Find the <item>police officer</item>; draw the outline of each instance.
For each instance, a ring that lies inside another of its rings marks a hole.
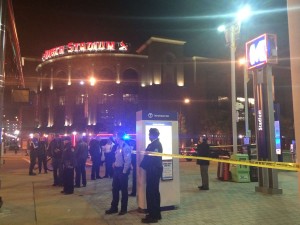
[[[85,137],[82,137],[77,144],[75,151],[76,165],[75,170],[76,174],[75,181],[75,187],[79,188],[80,186],[80,182],[82,182],[83,187],[85,187],[87,183],[86,176],[86,163],[88,156],[88,146],[87,141]]]
[[[158,128],[151,128],[149,131],[149,138],[151,142],[147,147],[146,152],[140,166],[142,168],[146,171],[146,193],[147,209],[149,214],[143,219],[142,218],[142,223],[157,223],[161,219],[160,200],[159,183],[162,173],[162,157],[158,156],[153,156],[147,155],[147,152],[155,152],[162,153],[162,145],[158,138],[160,134]]]
[[[32,176],[37,174],[33,172],[34,166],[35,166],[38,153],[39,134],[37,133],[36,133],[30,142],[30,146],[29,144],[30,150],[30,158],[29,175]]]
[[[112,185],[113,187],[112,192],[113,198],[111,204],[111,208],[105,211],[106,214],[110,214],[117,213],[118,211],[119,196],[119,192],[120,190],[122,194],[121,201],[121,209],[119,213],[119,215],[123,215],[127,213],[128,197],[128,176],[130,172],[131,162],[131,149],[129,145],[124,141],[125,133],[123,132],[119,132],[118,131],[116,140],[117,142],[117,147],[115,153],[115,160],[113,164],[114,171],[113,176],[113,180]]]
[[[62,186],[62,179],[63,174],[62,157],[63,149],[64,147],[62,141],[57,133],[56,135],[52,135],[52,139],[53,138],[50,143],[48,149],[48,151],[52,158],[53,172],[53,177],[54,183],[53,181],[53,186]]]
[[[89,144],[89,151],[91,158],[92,163],[91,176],[91,180],[100,179],[101,179],[100,174],[99,176],[100,169],[101,157],[100,142],[96,139],[92,139]]]
[[[41,174],[42,169],[42,165],[44,169],[44,173],[47,173],[47,145],[46,141],[44,137],[41,137],[38,143],[38,149],[37,153],[38,163],[39,174]]]
[[[71,143],[71,137],[65,137],[64,140],[64,150],[62,155],[63,171],[63,191],[60,192],[64,194],[66,195],[69,194],[73,194],[74,190],[74,169],[76,165],[75,155],[75,151]]]

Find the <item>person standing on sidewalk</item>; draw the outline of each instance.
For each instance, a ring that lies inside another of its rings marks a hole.
[[[210,162],[209,160],[202,160],[198,159],[197,162],[198,165],[200,165],[200,171],[202,183],[202,186],[199,186],[197,187],[201,190],[209,190],[209,183],[208,170]],[[208,157],[210,156],[209,145],[208,145],[206,136],[203,136],[202,139],[202,143],[198,144],[197,147],[197,156],[204,157]]]
[[[40,139],[38,143],[38,149],[37,153],[38,159],[38,166],[39,174],[41,174],[42,168],[43,165],[44,173],[47,173],[47,144],[44,137],[40,137]]]
[[[71,143],[71,137],[65,137],[64,140],[64,149],[62,157],[63,169],[63,191],[60,192],[64,194],[66,195],[69,194],[73,194],[74,190],[74,169],[76,165],[75,155],[75,151]]]
[[[119,215],[123,215],[127,213],[128,199],[128,176],[130,172],[131,162],[131,149],[129,145],[124,141],[125,133],[123,132],[119,132],[118,131],[116,140],[118,145],[117,144],[117,148],[115,152],[115,161],[113,165],[114,170],[112,186],[113,187],[112,191],[112,195],[113,199],[112,200],[110,209],[106,210],[105,213],[107,214],[111,214],[116,213],[118,212],[119,196],[119,194],[120,190],[122,194],[121,201],[121,209],[119,213]]]
[[[29,146],[30,152],[30,158],[29,175],[32,176],[37,174],[33,172],[34,167],[36,163],[38,151],[39,134],[37,133],[35,133],[34,136],[30,142]]]
[[[105,163],[105,176],[102,178],[112,178],[113,176],[113,169],[112,165],[114,160],[114,152],[112,151],[114,147],[115,143],[114,145],[113,139],[111,136],[107,141],[106,146],[105,144],[102,148],[103,153],[104,151]]]
[[[96,139],[91,139],[89,143],[89,151],[91,158],[92,163],[91,176],[91,180],[100,179],[101,179],[100,173],[101,155],[100,142]]]
[[[63,143],[58,134],[54,135],[52,135],[52,139],[48,147],[48,151],[50,155],[52,158],[53,173],[53,177],[54,183],[53,181],[53,186],[62,186],[63,182],[62,183],[63,172],[62,159],[63,147],[64,149]]]
[[[128,195],[135,197],[136,195],[136,142],[134,140],[130,140],[128,143],[131,148],[132,151],[131,156],[132,172],[132,189],[130,194]],[[134,153],[132,152],[135,151]]]
[[[152,156],[145,154],[140,166],[142,168],[146,171],[146,198],[148,214],[145,218],[140,221],[143,223],[157,223],[161,218],[160,199],[159,184],[163,169],[162,164],[162,156]],[[149,138],[151,142],[146,149],[146,153],[153,152],[162,153],[163,149],[162,150],[162,145],[158,137],[160,134],[158,128],[150,128],[149,133]]]
[[[86,187],[87,182],[86,177],[86,163],[88,156],[88,146],[87,141],[85,137],[82,137],[77,144],[75,151],[76,164],[75,171],[76,172],[75,179],[75,187],[78,188],[80,187],[80,184],[82,180],[82,183],[83,187]]]

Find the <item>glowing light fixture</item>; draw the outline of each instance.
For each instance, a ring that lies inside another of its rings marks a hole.
[[[95,85],[96,81],[97,80],[93,77],[92,77],[88,80],[90,81],[90,85],[93,86]]]

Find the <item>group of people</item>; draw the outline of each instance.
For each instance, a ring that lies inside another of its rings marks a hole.
[[[152,156],[147,153],[153,152],[162,153],[162,147],[161,143],[158,138],[160,134],[158,129],[152,127],[149,131],[149,138],[151,142],[147,147],[145,151],[146,152],[139,166],[146,171],[146,193],[147,209],[148,213],[145,218],[140,221],[143,223],[157,223],[161,218],[160,199],[159,184],[163,169],[162,164],[162,157],[158,156]],[[130,146],[125,142],[124,137],[125,134],[122,132],[117,133],[117,146],[115,154],[113,182],[112,183],[112,198],[111,207],[104,212],[107,214],[111,214],[118,213],[119,215],[123,215],[127,213],[128,197],[128,177],[130,170],[130,166],[132,158],[131,153]],[[121,208],[118,212],[119,199],[120,199],[119,193],[121,190]]]
[[[39,134],[35,134],[31,140],[29,145],[30,151],[30,158],[29,175],[37,175],[33,171],[35,165],[38,158],[38,163],[39,173],[41,173],[42,165],[44,169],[44,173],[47,173],[47,156],[50,156],[52,159],[53,175],[53,186],[63,186],[62,193],[67,194],[72,194],[74,191],[74,187],[80,187],[81,182],[86,187],[86,172],[85,167],[86,161],[88,157],[88,146],[86,140],[83,138],[80,139],[75,147],[72,146],[71,139],[69,136],[61,138],[57,135],[52,135],[49,145],[44,137],[39,137]],[[74,170],[76,172],[75,181],[74,178]]]
[[[44,144],[45,153],[52,157],[54,186],[63,186],[62,194],[72,194],[75,187],[86,186],[86,172],[85,167],[89,152],[92,163],[91,176],[91,180],[101,179],[100,172],[100,168],[104,154],[105,160],[105,178],[112,178],[112,200],[110,208],[104,212],[107,214],[117,213],[122,216],[127,213],[128,201],[128,176],[133,168],[133,186],[131,196],[136,196],[136,158],[132,151],[135,147],[131,143],[126,141],[124,132],[117,132],[116,139],[110,138],[105,145],[101,146],[100,142],[95,139],[90,140],[89,145],[84,137],[77,142],[75,147],[72,145],[70,136],[61,138],[57,135],[53,137],[48,146]],[[146,171],[146,195],[148,215],[140,222],[145,223],[157,223],[161,218],[159,184],[163,169],[162,164],[162,157],[152,156],[146,153],[153,152],[162,153],[162,145],[158,138],[160,134],[157,128],[151,128],[149,131],[149,138],[151,142],[146,149],[144,157],[139,166]],[[36,159],[34,155],[35,151],[42,145],[43,140],[39,140],[39,137],[33,137],[30,143],[30,155],[31,161],[29,171],[29,176],[34,174],[32,170]],[[47,172],[47,166],[45,166],[45,172]],[[121,207],[119,212],[119,200]],[[121,202],[120,199],[120,191],[121,193]]]
[[[38,169],[40,174],[43,166],[44,172],[45,173],[47,173],[47,144],[44,138],[38,136],[40,135],[37,134],[36,133],[29,144],[30,150],[30,158],[29,175],[33,176],[37,174],[33,172],[37,159],[38,159]]]

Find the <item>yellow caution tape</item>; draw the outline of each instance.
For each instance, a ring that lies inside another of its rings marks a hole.
[[[268,168],[282,170],[296,171],[300,171],[300,165],[297,163],[280,162],[266,161],[245,160],[236,160],[230,159],[228,156],[228,159],[220,158],[214,158],[195,156],[188,156],[177,154],[167,154],[161,153],[140,151],[139,153],[154,156],[165,156],[175,158],[194,159],[198,159],[211,161],[225,163],[238,165],[251,166],[255,167]],[[132,152],[135,153],[137,152]]]

